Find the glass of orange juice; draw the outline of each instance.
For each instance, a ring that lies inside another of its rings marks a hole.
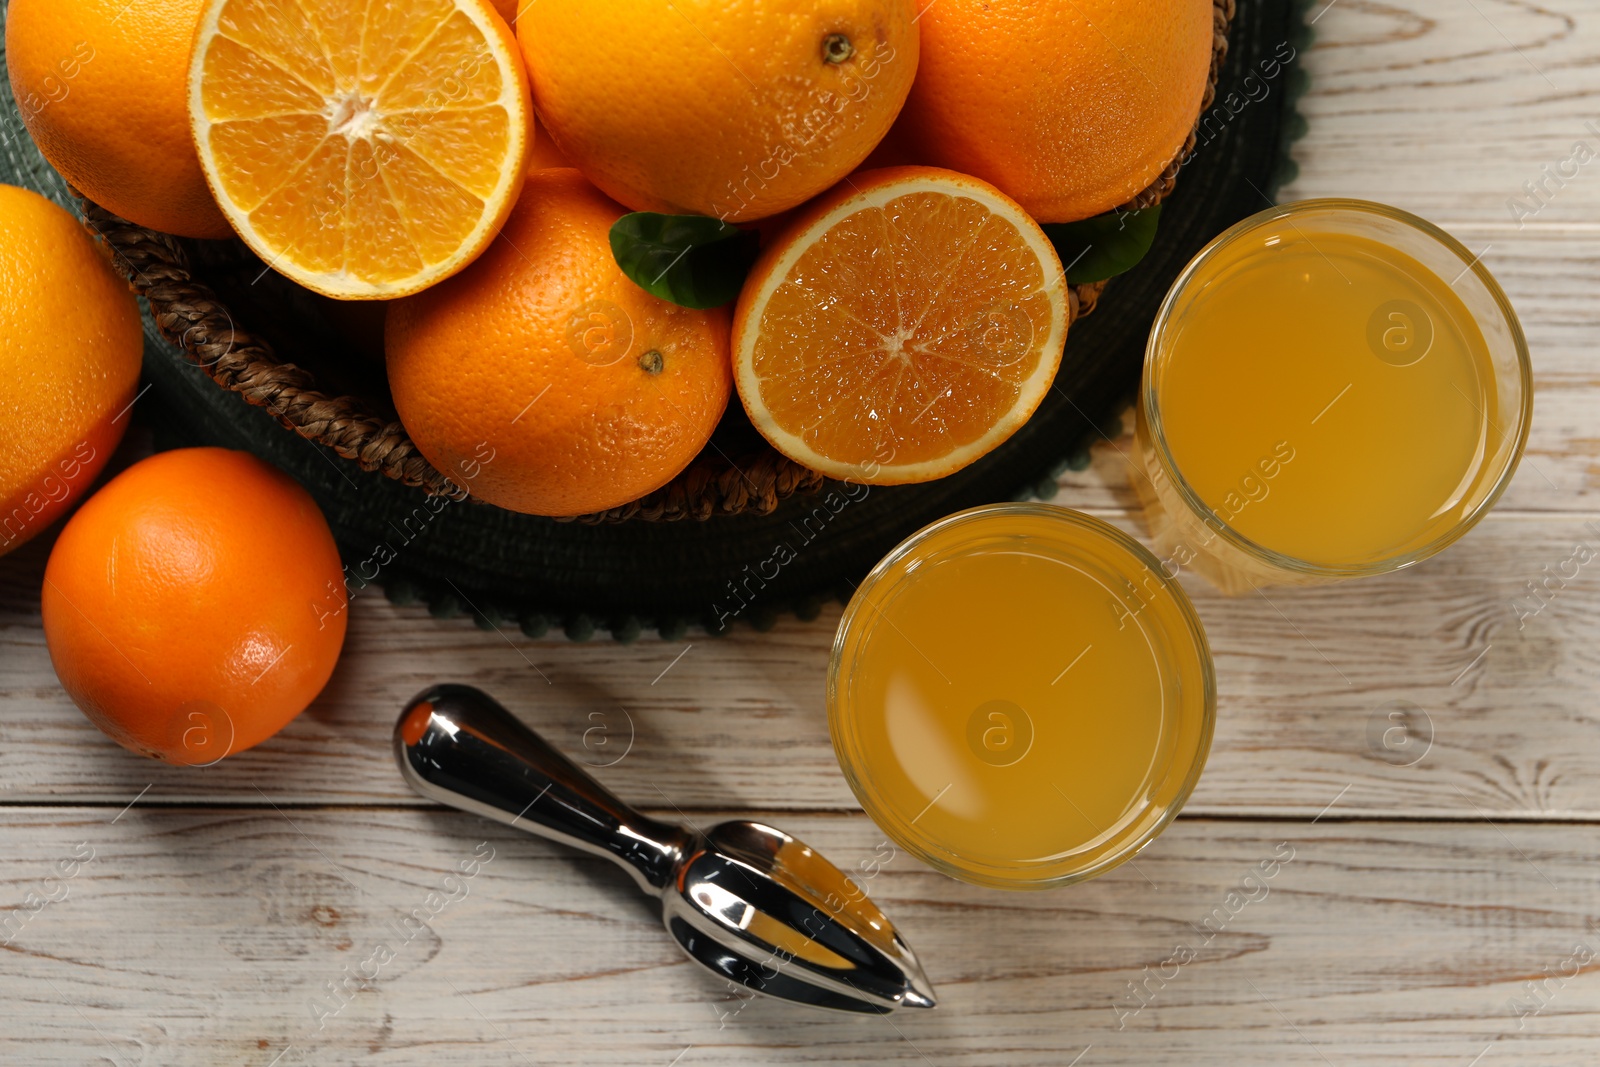
[[[1099,519],[1045,504],[1002,504],[957,513],[920,530],[890,553],[859,586],[843,616],[832,652],[828,689],[830,731],[841,767],[865,810],[898,846],[957,879],[1000,888],[1042,888],[1076,882],[1104,872],[1136,854],[1173,819],[1198,780],[1211,740],[1217,696],[1206,635],[1185,593],[1141,544]]]
[[[1168,574],[1190,566],[1227,593],[1271,585],[1313,584],[1398,570],[1426,559],[1460,538],[1492,507],[1510,481],[1526,442],[1531,418],[1531,371],[1526,342],[1511,304],[1477,255],[1434,225],[1398,209],[1358,200],[1321,199],[1275,207],[1242,221],[1216,238],[1184,270],[1166,297],[1150,337],[1136,417],[1137,487]]]

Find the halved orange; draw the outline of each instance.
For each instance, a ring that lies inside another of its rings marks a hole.
[[[485,0],[208,0],[198,28],[189,71],[189,113],[202,167],[221,209],[246,243],[271,267],[308,288],[342,299],[390,299],[423,289],[465,267],[494,239],[521,190],[529,147],[531,100],[516,41],[504,21]]]
[[[758,260],[738,300],[734,329],[736,386],[754,425],[783,455],[834,478],[877,484],[920,482],[954,473],[998,446],[1028,420],[1050,388],[1060,363],[1069,320],[1067,285],[1059,259],[1042,230],[1013,200],[976,178],[935,168],[897,167],[857,174],[807,208]]]

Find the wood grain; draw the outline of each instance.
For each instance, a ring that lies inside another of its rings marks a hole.
[[[1544,206],[1531,216],[1514,214],[1507,202],[1518,195],[1537,208],[1539,201],[1528,198],[1523,183],[1547,181],[1543,167],[1559,168],[1580,140],[1600,156],[1600,83],[1593,74],[1600,57],[1600,11],[1591,0],[1468,0],[1456,3],[1373,0],[1315,0],[1311,12],[1318,38],[1306,56],[1312,89],[1299,103],[1311,131],[1295,150],[1302,177],[1281,193],[1283,199],[1317,196],[1349,196],[1381,201],[1414,211],[1454,230],[1470,222],[1506,234],[1600,229],[1600,159],[1566,168],[1574,174],[1559,187],[1550,181]]]
[[[94,854],[6,949],[7,1023],[0,1031],[0,1060],[25,1064],[376,1065],[809,1063],[1064,1066],[1089,1047],[1081,1065],[1464,1065],[1490,1047],[1489,1063],[1581,1063],[1600,1037],[1600,933],[1595,928],[1600,828],[1338,822],[1339,806],[1320,823],[1182,820],[1136,861],[1095,882],[1051,893],[1007,893],[962,886],[897,855],[871,877],[859,872],[880,838],[861,816],[783,816],[780,824],[852,869],[925,960],[942,1002],[933,1013],[849,1020],[730,992],[682,957],[629,879],[608,865],[469,816],[405,810],[284,811],[149,810],[137,805],[112,824],[113,810],[57,808],[14,811],[5,830],[4,904],[19,901],[82,841]],[[492,857],[422,924],[396,925],[474,853]],[[374,958],[380,941],[394,954],[336,1015],[325,986]],[[1524,986],[1549,970],[1557,975],[1535,1001]],[[1513,999],[1544,1008],[1519,1019]],[[1592,959],[1570,963],[1579,944]]]
[[[1600,818],[1600,598],[1600,561],[1587,565],[1536,614],[1521,594],[1586,540],[1600,554],[1600,524],[1576,516],[1494,515],[1447,553],[1404,574],[1311,590],[1279,590],[1243,599],[1221,598],[1197,579],[1188,582],[1214,649],[1220,697],[1214,753],[1189,810],[1199,814],[1315,814],[1335,791],[1350,786],[1344,805],[1373,815],[1471,815],[1474,808],[1511,818]],[[611,787],[636,800],[685,808],[854,809],[828,741],[824,700],[827,654],[839,608],[808,625],[789,620],[767,635],[743,627],[720,641],[695,634],[679,644],[647,639],[634,646],[528,639],[516,632],[481,632],[465,619],[441,623],[417,608],[395,608],[374,591],[356,599],[348,647],[332,683],[315,705],[270,743],[206,769],[172,768],[128,755],[102,736],[68,701],[50,670],[25,557],[0,564],[7,579],[0,605],[0,740],[0,798],[10,802],[63,800],[120,804],[148,784],[161,801],[259,804],[258,785],[309,803],[415,803],[395,773],[386,739],[407,698],[436,680],[469,680],[492,691],[557,745],[596,766]]]

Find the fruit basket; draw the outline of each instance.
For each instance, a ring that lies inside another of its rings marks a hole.
[[[1211,233],[1263,203],[1284,175],[1297,72],[1291,61],[1306,38],[1299,8],[1269,0],[1218,1],[1210,82],[1196,128],[1178,162],[1129,204],[1137,208],[1164,201],[1180,185],[1185,193],[1168,206],[1156,247],[1136,270],[1112,283],[1111,313],[1090,317],[1107,285],[1099,281],[1071,287],[1068,356],[1053,391],[1030,422],[1004,445],[965,471],[921,486],[870,487],[834,484],[770,448],[734,403],[706,449],[673,481],[639,500],[574,521],[535,518],[476,503],[423,457],[400,424],[384,381],[381,343],[370,315],[308,293],[272,272],[239,242],[189,241],[133,225],[85,200],[83,217],[114,249],[119,266],[148,304],[163,340],[146,360],[152,390],[141,412],[164,444],[212,443],[247,448],[291,471],[317,496],[338,536],[353,589],[374,581],[400,602],[421,598],[439,615],[472,614],[483,625],[516,625],[535,635],[555,625],[579,640],[602,628],[625,641],[650,626],[671,637],[693,623],[718,633],[740,620],[765,628],[785,609],[811,616],[905,533],[937,515],[985,501],[1053,491],[1056,474],[1082,459],[1095,433],[1108,431],[1135,384],[1144,331],[1168,279]]]

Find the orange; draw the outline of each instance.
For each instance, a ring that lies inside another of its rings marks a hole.
[[[620,272],[609,245],[609,229],[624,211],[569,168],[529,174],[525,193],[498,240],[469,270],[439,286],[391,305],[385,329],[389,379],[398,414],[424,457],[479,498],[513,511],[570,517],[620,506],[659,488],[682,470],[705,445],[725,408],[731,392],[727,310],[695,311],[654,298]]]
[[[1029,418],[1051,386],[1059,366],[1069,319],[1067,286],[1059,259],[1038,225],[1013,201],[977,178],[932,168],[902,167],[863,172],[801,212],[785,234],[761,254],[738,300],[733,333],[736,384],[754,426],[785,456],[833,478],[877,484],[921,482],[953,473],[998,446]]]
[[[719,3],[648,0],[525,0],[518,27],[540,115],[558,146],[599,188],[632,209],[711,215],[733,222],[756,220],[795,206],[832,186],[861,163],[890,127],[907,94],[919,62],[914,0],[729,0]]]
[[[521,187],[529,145],[530,102],[526,79],[511,31],[485,0],[387,0],[383,4],[303,3],[298,0],[206,0],[189,69],[189,111],[202,166],[218,202],[239,234],[265,262],[301,285],[339,299],[388,299],[416,291],[457,272],[486,248],[511,210]]]
[[[896,131],[916,162],[959,169],[994,183],[1042,222],[1070,221],[1097,215],[1124,203],[1150,184],[1177,154],[1196,120],[1207,79],[1213,43],[1213,0],[1087,0],[993,3],[988,0],[921,0],[922,65]]]
[[[43,155],[69,183],[96,203],[139,225],[188,237],[224,238],[233,232],[211,198],[190,138],[184,73],[203,0],[11,0],[6,19],[6,57],[12,89],[25,124]]]
[[[139,309],[131,293],[85,230],[69,213],[35,193],[0,184],[0,556],[30,539],[84,495],[128,427],[141,363],[142,335]]]
[[[543,129],[537,115],[533,114],[532,121],[533,131],[530,135],[532,142],[528,163],[529,170],[572,168],[573,164],[561,151]]]
[[[126,749],[172,763],[204,765],[251,747],[278,732],[313,700],[334,671],[346,630],[346,591],[340,558],[327,524],[310,495],[288,476],[249,454],[214,448],[193,448],[157,454],[130,467],[93,496],[64,527],[47,564],[42,594],[43,624],[51,658],[63,688],[94,724]]]

